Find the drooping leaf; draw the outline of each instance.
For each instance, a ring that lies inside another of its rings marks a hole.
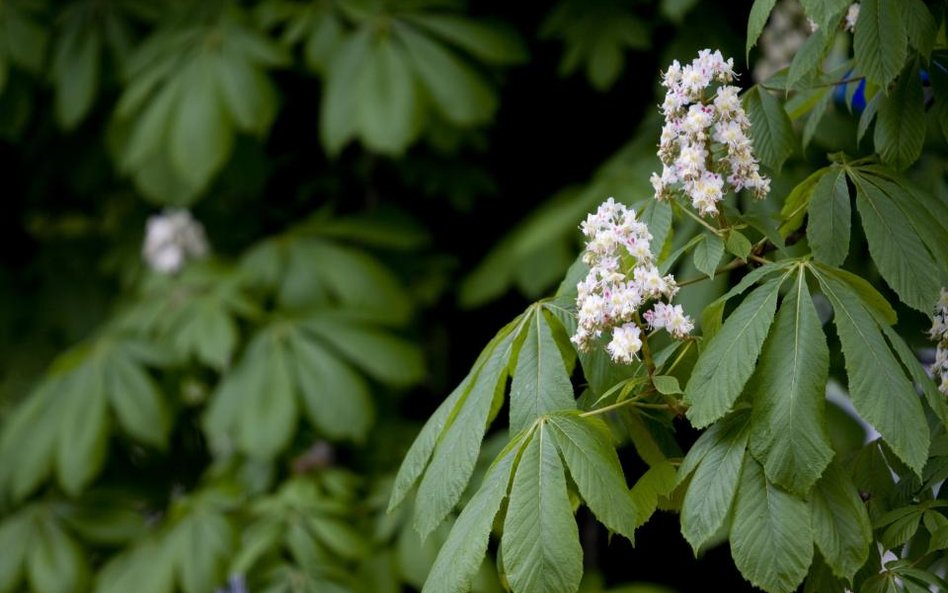
[[[751,122],[751,132],[754,151],[762,163],[774,170],[779,171],[786,160],[796,149],[796,138],[786,111],[779,100],[762,87],[758,85],[746,93],[743,99],[744,107]]]
[[[503,562],[509,582],[516,593],[576,593],[582,576],[582,550],[567,491],[564,470],[548,427],[541,422],[523,452],[513,478],[501,544]]]
[[[746,48],[746,59],[749,59],[749,55],[751,48],[755,46],[768,20],[770,14],[776,4],[776,0],[756,0],[751,8],[748,21]]]
[[[517,437],[506,447],[488,471],[481,486],[462,511],[437,557],[425,583],[423,593],[466,593],[487,549],[488,540],[495,516],[506,496],[509,483],[524,445],[524,437]]]
[[[724,416],[735,402],[753,371],[774,316],[779,288],[785,279],[786,275],[770,280],[749,294],[709,342],[696,363],[685,391],[685,401],[692,405],[686,414],[695,426],[704,427]]]
[[[511,386],[510,399],[510,431],[515,434],[546,413],[564,410],[575,409],[573,390],[565,363],[555,341],[551,327],[542,309],[538,307],[527,322],[525,342],[521,345]]]
[[[911,60],[902,71],[889,95],[881,99],[878,109],[878,115],[875,127],[874,138],[875,147],[884,162],[900,170],[908,167],[916,161],[921,154],[926,131],[926,123],[924,99],[922,85],[918,75],[918,60]]]
[[[905,303],[920,311],[926,312],[937,299],[940,288],[938,270],[911,222],[887,194],[874,185],[856,175],[851,177],[856,187],[856,202],[873,260],[883,277]]]
[[[808,210],[807,239],[815,258],[832,266],[840,266],[848,255],[851,224],[851,207],[846,175],[842,169],[835,169],[830,173],[823,176],[814,188]]]
[[[857,69],[865,74],[868,79],[885,89],[903,68],[907,55],[908,40],[902,17],[902,11],[899,0],[866,0],[860,3],[860,13],[855,27],[854,42],[854,50]]]
[[[786,492],[768,481],[761,467],[751,456],[746,456],[735,501],[734,516],[730,535],[732,556],[741,574],[753,584],[770,593],[790,593],[796,589],[805,577],[813,555],[813,538],[809,508],[805,501]]]
[[[814,541],[833,573],[842,578],[850,580],[866,561],[872,539],[872,532],[868,514],[859,494],[842,468],[832,463],[817,483],[810,496],[809,502],[812,521]]]
[[[740,479],[748,438],[748,417],[744,414],[736,414],[714,424],[699,439],[688,453],[678,472],[678,480],[681,484],[693,472],[682,506],[681,517],[682,533],[696,554],[704,544],[721,529],[730,511]]]
[[[629,492],[619,460],[611,441],[611,435],[606,424],[597,418],[581,416],[577,413],[558,413],[549,415],[546,421],[547,437],[553,438],[583,499],[598,519],[611,531],[618,533],[633,541],[638,511]]]
[[[782,303],[774,325],[764,346],[753,384],[753,411],[750,442],[751,451],[761,463],[769,481],[797,494],[806,495],[832,459],[833,453],[824,413],[825,389],[829,366],[829,353],[818,316],[807,288],[804,270],[800,268],[792,288]]]
[[[845,360],[850,392],[854,405],[861,416],[878,430],[897,456],[919,475],[926,461],[929,444],[929,434],[922,407],[914,388],[890,350],[875,321],[862,303],[858,294],[831,274],[818,272],[817,277],[824,293],[833,305],[835,326],[840,339]]]
[[[526,316],[521,316],[503,329],[485,349],[475,367],[470,383],[460,397],[439,437],[428,467],[418,487],[415,510],[414,525],[423,538],[442,522],[459,500],[472,474],[492,410],[496,412],[495,403],[499,398],[507,377],[509,362],[515,343]]]

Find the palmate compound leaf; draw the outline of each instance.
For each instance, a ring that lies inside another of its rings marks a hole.
[[[401,386],[410,385],[421,377],[423,366],[417,347],[376,325],[341,311],[312,313],[302,318],[275,322],[254,337],[241,360],[221,384],[208,411],[204,424],[214,446],[225,450],[235,445],[252,457],[270,459],[285,449],[295,433],[301,405],[314,425],[329,438],[359,441],[365,437],[374,415],[368,382],[353,366],[384,383]],[[349,340],[343,348],[340,340]]]
[[[696,427],[705,427],[724,416],[730,409],[743,390],[745,384],[752,374],[775,313],[779,288],[788,276],[788,272],[779,277],[771,279],[749,294],[709,342],[696,363],[685,391],[685,401],[691,405],[686,415]]]
[[[7,593],[28,589],[37,593],[66,593],[77,590],[83,590],[87,585],[89,574],[88,560],[81,547],[67,531],[51,505],[44,503],[34,503],[21,508],[0,522],[0,545],[4,551],[0,561],[0,592]]]
[[[712,425],[696,442],[689,451],[679,469],[678,476],[679,485],[691,477],[682,505],[681,518],[682,533],[697,555],[700,548],[722,529],[729,514],[740,479],[747,445],[749,416],[742,411]]]
[[[391,496],[390,509],[397,507],[415,484],[419,482],[415,510],[415,526],[423,537],[439,525],[458,502],[471,477],[487,426],[499,411],[508,374],[513,373],[511,396],[511,424],[528,426],[541,415],[558,410],[576,409],[568,377],[571,364],[564,360],[555,336],[563,331],[558,318],[545,310],[551,306],[543,302],[533,305],[524,313],[502,329],[484,349],[469,374],[428,421],[407,454],[399,471]]]
[[[751,380],[753,404],[750,445],[751,452],[762,464],[769,480],[796,494],[806,495],[834,456],[825,419],[825,390],[829,366],[829,353],[818,316],[806,284],[805,269],[800,266],[791,288],[781,305],[774,324],[765,343],[755,375]]]
[[[807,503],[768,481],[760,465],[749,455],[745,458],[734,504],[733,520],[730,533],[731,551],[736,565],[744,577],[756,586],[770,593],[790,593],[796,589],[805,577],[813,555],[813,538],[810,513]]]
[[[170,427],[170,414],[167,403],[148,373],[146,365],[155,365],[151,345],[123,336],[103,336],[66,353],[56,362],[39,388],[13,415],[5,427],[0,443],[0,484],[16,498],[22,498],[34,489],[55,469],[60,485],[70,494],[75,495],[82,491],[101,470],[114,421],[121,430],[140,443],[160,448],[165,445]]]
[[[824,559],[836,576],[850,580],[866,561],[872,539],[872,530],[868,514],[857,490],[844,470],[836,464],[831,464],[818,481],[810,494],[809,499],[814,541]]]
[[[546,422],[541,421],[521,454],[513,479],[501,543],[501,553],[507,577],[515,593],[576,593],[582,576],[582,555],[577,526],[572,513],[563,467],[556,449],[555,439],[550,433]]]
[[[833,269],[816,264],[810,267],[834,310],[834,321],[843,351],[848,379],[849,390],[856,409],[863,418],[877,429],[894,453],[916,473],[920,475],[927,459],[930,437],[922,406],[914,387],[906,376],[903,368],[893,354],[881,332],[875,309],[865,303],[860,292],[847,281],[847,277]]]

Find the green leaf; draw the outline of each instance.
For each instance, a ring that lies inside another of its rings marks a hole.
[[[749,63],[749,55],[751,48],[755,46],[768,20],[768,18],[776,3],[776,0],[755,0],[751,8],[748,21],[746,48],[746,58]]]
[[[68,494],[75,496],[89,484],[101,468],[105,457],[109,432],[108,402],[100,366],[93,364],[82,368],[67,379],[61,394],[60,429],[58,435],[57,466],[60,483]]]
[[[564,361],[555,340],[547,319],[542,309],[537,307],[527,322],[526,337],[520,349],[510,391],[510,429],[513,434],[521,431],[538,418],[550,412],[575,409],[572,384]]]
[[[859,296],[845,283],[828,274],[816,273],[824,293],[834,307],[834,320],[841,343],[849,382],[849,390],[856,409],[862,417],[877,429],[898,457],[920,475],[926,460],[929,444],[929,434],[922,407],[914,389],[880,333],[877,324],[861,302]]]
[[[835,26],[829,35],[826,28],[822,27],[811,34],[796,53],[790,65],[786,80],[786,89],[789,90],[797,87],[798,83],[809,75],[820,71],[824,60],[835,38]]]
[[[368,29],[361,29],[352,35],[335,51],[327,72],[324,95],[320,110],[320,138],[327,152],[332,156],[337,156],[356,131],[357,92],[367,63],[371,39]]]
[[[664,395],[673,395],[682,393],[677,377],[672,376],[660,375],[652,377],[652,382],[658,392]]]
[[[330,438],[349,438],[359,442],[365,438],[373,420],[374,414],[369,388],[364,379],[350,367],[329,352],[318,343],[300,334],[295,334],[289,343],[292,354],[291,370],[299,387],[310,421]]]
[[[938,27],[931,13],[925,3],[921,0],[905,0],[898,5],[904,19],[905,28],[909,44],[918,51],[921,56],[927,59],[932,52]]]
[[[162,447],[166,444],[171,425],[171,417],[169,409],[154,383],[145,370],[139,366],[125,354],[117,354],[105,371],[105,377],[110,403],[120,426],[132,436],[144,443],[157,447]]]
[[[404,152],[420,130],[417,107],[416,82],[403,48],[388,37],[377,37],[370,46],[354,94],[350,99],[356,101],[356,124],[361,139],[370,150],[389,155],[398,155]]]
[[[222,103],[233,121],[241,129],[262,137],[270,125],[277,111],[277,98],[272,84],[265,74],[246,60],[225,53],[220,56],[216,69],[216,82]]]
[[[739,258],[739,259],[746,260],[752,251],[752,245],[745,235],[738,231],[733,229],[728,232],[726,247],[728,251]]]
[[[462,392],[458,402],[440,436],[429,466],[419,486],[415,505],[414,524],[423,539],[442,521],[458,502],[473,472],[482,440],[495,403],[502,395],[507,376],[510,357],[524,320],[522,316],[504,328],[486,348],[476,366],[476,371],[466,392]]]
[[[732,556],[741,574],[753,584],[769,593],[790,593],[795,590],[805,577],[813,555],[813,538],[809,506],[805,502],[768,482],[759,464],[752,457],[746,456],[735,503],[734,516],[730,535]]]
[[[441,114],[450,122],[460,126],[470,126],[485,123],[492,117],[497,105],[497,99],[492,89],[481,76],[440,44],[408,27],[398,28],[398,38],[403,44],[411,61],[413,68]]]
[[[849,191],[844,169],[839,168],[822,177],[814,188],[808,210],[807,239],[815,258],[832,266],[840,266],[848,255],[851,224],[851,208]]]
[[[677,473],[674,465],[670,461],[664,460],[651,466],[636,483],[631,492],[632,499],[638,511],[636,525],[644,525],[657,509],[660,499],[669,496],[674,490],[677,484]]]
[[[831,167],[824,167],[813,173],[794,187],[785,200],[780,212],[781,224],[778,230],[780,235],[785,238],[798,229],[802,224],[816,185],[821,179],[831,171]]]
[[[817,32],[822,31],[835,29],[839,19],[850,4],[850,0],[801,0],[801,3],[807,16],[815,22],[818,26]]]
[[[935,98],[932,108],[944,138],[948,139],[948,71],[945,70],[948,65],[948,59],[943,55],[937,59],[933,58],[932,63],[932,67],[929,72],[932,89],[934,90]]]
[[[733,287],[726,293],[708,305],[702,314],[701,328],[704,336],[708,341],[720,330],[724,308],[728,300],[745,291],[754,284],[770,275],[786,269],[787,265],[770,263],[750,271]]]
[[[767,167],[779,171],[786,160],[796,149],[796,138],[789,118],[781,102],[769,92],[758,85],[746,93],[743,99],[745,109],[751,122],[751,131],[754,152]]]
[[[693,254],[695,267],[701,272],[713,278],[719,262],[724,253],[724,243],[718,235],[712,234],[705,234],[703,240],[697,243]]]
[[[619,460],[612,443],[611,434],[607,425],[599,419],[592,417],[583,417],[575,413],[554,413],[546,419],[547,437],[553,438],[583,499],[595,515],[610,531],[618,533],[633,541],[639,512],[629,492]]]
[[[801,266],[793,287],[784,300],[763,350],[753,383],[753,409],[750,444],[752,453],[762,463],[768,480],[800,495],[807,493],[833,458],[833,450],[825,419],[825,390],[829,366],[829,352],[817,313],[807,288],[804,270]]]
[[[178,524],[164,546],[172,548],[177,557],[176,562],[178,567],[181,586],[185,593],[202,593],[212,590],[225,579],[224,566],[231,553],[232,543],[234,537],[233,528],[223,516],[217,513],[205,511],[198,511],[190,514]]]
[[[888,195],[874,185],[856,175],[851,177],[856,187],[856,202],[873,260],[887,284],[893,288],[903,302],[926,314],[937,299],[940,289],[938,270],[910,221]]]
[[[671,21],[677,24],[681,23],[686,15],[698,4],[698,0],[662,0],[660,6],[661,13]]]
[[[922,84],[918,75],[919,66],[917,60],[911,60],[896,81],[891,93],[882,99],[878,109],[878,115],[874,135],[875,147],[884,162],[900,170],[908,167],[920,157],[926,133],[926,122]]]
[[[519,593],[576,593],[583,573],[582,561],[583,554],[567,490],[563,467],[546,423],[540,423],[524,450],[513,478],[501,544],[501,552],[507,578],[513,589]]]
[[[757,358],[774,317],[779,287],[787,277],[785,275],[771,280],[752,292],[727,320],[717,334],[710,340],[696,363],[685,391],[685,400],[691,405],[686,415],[696,427],[705,427],[722,417],[729,411],[753,372]]]
[[[72,539],[51,519],[38,521],[33,535],[30,549],[28,550],[27,563],[29,579],[33,591],[37,593],[69,593],[84,589],[89,570],[82,548]]]
[[[907,56],[908,39],[902,19],[901,3],[897,0],[863,0],[860,4],[860,14],[855,27],[854,42],[855,61],[858,70],[864,73],[867,78],[885,90],[904,67]]]
[[[837,268],[832,268],[818,263],[814,265],[823,273],[833,276],[847,285],[851,290],[857,294],[863,305],[881,324],[894,325],[898,322],[897,314],[885,297],[881,295],[875,287],[863,278],[845,270]]]
[[[188,69],[181,74],[186,88],[186,100],[179,101],[171,118],[168,140],[172,165],[181,177],[197,188],[204,188],[230,156],[233,140],[232,124],[227,117],[215,80],[215,69],[209,56],[190,63]]]
[[[488,63],[501,64],[512,64],[525,62],[529,57],[528,51],[516,31],[502,23],[484,23],[453,15],[429,13],[404,14],[403,19],[440,37],[444,40],[464,50],[473,56]]]
[[[722,528],[729,514],[739,482],[748,438],[748,417],[743,414],[735,415],[715,424],[701,436],[686,456],[678,472],[678,480],[680,484],[693,472],[682,506],[681,515],[682,534],[696,553]]]
[[[480,487],[460,514],[433,565],[421,593],[467,593],[472,579],[480,566],[485,555],[494,518],[506,496],[511,476],[523,447],[523,435],[514,438],[489,469]]]
[[[55,111],[58,121],[63,128],[72,129],[85,117],[91,107],[98,89],[99,63],[101,48],[101,41],[98,31],[80,23],[70,23],[58,41],[51,71],[56,86]]]
[[[817,483],[810,496],[810,505],[814,541],[833,573],[842,578],[850,580],[866,561],[872,539],[872,531],[866,508],[859,496],[858,492],[842,468],[832,463]]]
[[[298,416],[297,403],[284,345],[275,332],[266,332],[259,335],[249,347],[245,360],[241,364],[251,367],[239,388],[245,393],[237,418],[237,439],[242,449],[254,458],[267,460],[272,459],[286,448],[294,435]]]
[[[7,593],[13,591],[15,586],[19,584],[24,573],[24,566],[28,550],[34,545],[32,541],[33,525],[33,515],[25,509],[7,517],[0,524],[0,547],[4,552],[0,557],[0,592]]]

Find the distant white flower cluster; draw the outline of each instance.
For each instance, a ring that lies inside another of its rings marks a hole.
[[[142,251],[143,257],[150,268],[159,273],[172,274],[180,270],[189,259],[196,259],[205,256],[209,249],[203,226],[199,221],[195,220],[187,210],[168,210],[161,214],[148,217],[146,235]]]
[[[845,19],[844,29],[850,32],[854,32],[855,27],[860,13],[860,3],[852,3],[849,7]]]
[[[578,329],[571,339],[580,350],[587,351],[595,340],[611,329],[612,337],[607,349],[613,361],[627,364],[638,358],[642,345],[641,329],[635,319],[640,308],[648,302],[660,299],[670,300],[679,291],[673,275],[662,276],[653,262],[650,245],[652,237],[646,225],[638,221],[634,211],[616,202],[611,197],[582,223],[581,228],[588,241],[582,259],[591,267],[587,275],[577,286]],[[683,312],[680,305],[675,306],[659,301],[643,316],[651,329],[664,329],[677,338],[683,338],[693,330],[693,322]]]
[[[651,180],[657,200],[669,199],[679,189],[689,196],[695,209],[703,216],[712,216],[718,213],[718,204],[728,190],[750,189],[759,198],[765,197],[770,191],[770,179],[760,175],[757,160],[753,154],[751,141],[747,134],[750,122],[741,104],[738,87],[726,85],[735,78],[732,58],[725,61],[720,52],[704,49],[690,65],[682,66],[676,59],[663,75],[663,85],[668,89],[662,107],[665,118],[658,153],[663,164],[662,174],[653,173]],[[711,86],[720,85],[711,93]]]
[[[931,338],[938,342],[936,349],[935,361],[932,367],[933,374],[940,378],[939,389],[944,395],[948,396],[948,290],[942,288],[940,299],[936,307],[933,316],[933,324],[930,334]]]

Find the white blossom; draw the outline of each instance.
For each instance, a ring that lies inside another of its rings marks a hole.
[[[769,179],[761,176],[749,136],[750,122],[741,105],[738,88],[727,84],[734,79],[733,60],[725,60],[719,51],[704,49],[691,64],[682,67],[676,60],[663,75],[663,84],[668,91],[661,108],[665,118],[658,153],[663,165],[662,174],[654,173],[650,178],[657,200],[670,199],[678,189],[690,198],[693,206],[704,217],[718,214],[718,205],[728,191],[752,190],[759,199],[769,193]]]
[[[860,12],[860,3],[852,3],[848,8],[845,20],[844,29],[850,32],[854,32],[856,24],[858,20]]]
[[[650,301],[658,301],[654,306],[665,305],[660,299],[671,300],[679,289],[672,275],[663,276],[654,263],[651,248],[652,237],[646,225],[636,219],[635,212],[609,198],[593,213],[589,214],[580,227],[588,242],[582,259],[590,268],[586,277],[577,284],[577,330],[572,340],[580,350],[589,350],[592,342],[610,331],[612,335],[607,350],[614,361],[628,364],[636,359],[642,346],[641,329],[637,323],[639,310]],[[673,309],[681,316],[663,327],[677,338],[684,338],[694,326],[679,307]]]
[[[146,234],[142,250],[143,257],[150,268],[162,274],[173,274],[180,270],[188,260],[203,257],[209,249],[203,226],[200,222],[195,220],[187,210],[167,210],[161,214],[149,217],[146,228]]]
[[[935,360],[931,368],[933,375],[940,377],[939,390],[948,397],[948,290],[943,288],[938,302],[934,310],[932,327],[929,333],[931,339],[937,342]]]

